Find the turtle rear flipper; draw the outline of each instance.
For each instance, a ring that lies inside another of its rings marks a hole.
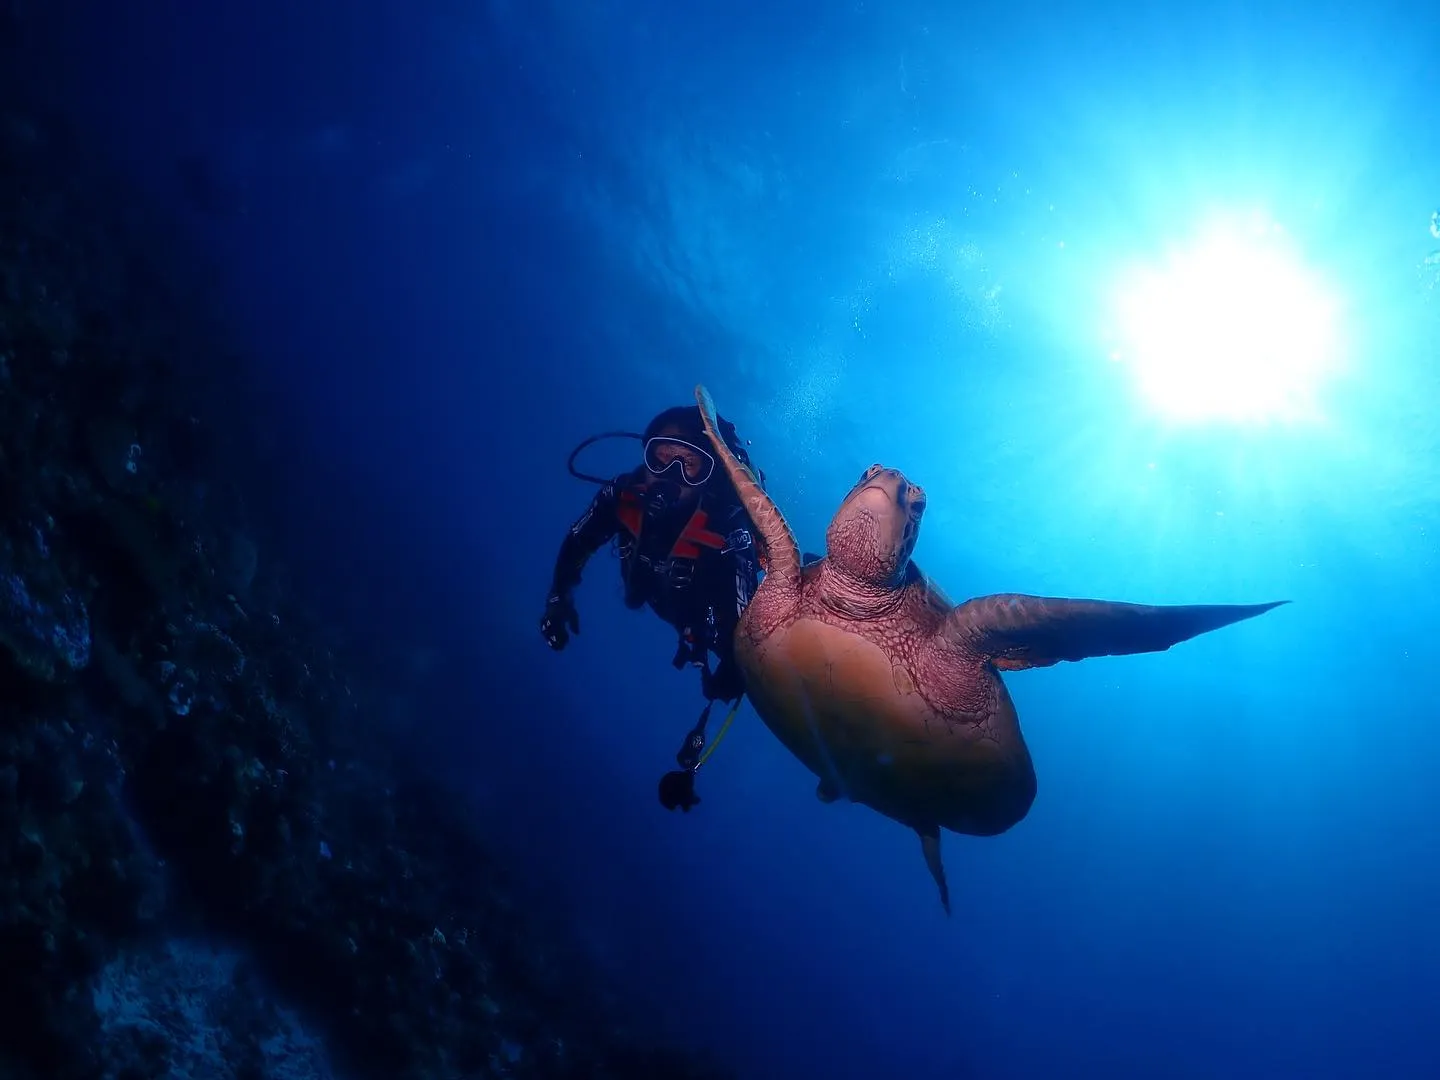
[[[939,827],[932,826],[916,827],[916,831],[921,840],[922,850],[927,867],[938,888],[941,902],[947,916],[951,914],[949,891],[941,856]]]
[[[838,800],[841,796],[842,792],[838,784],[832,780],[821,778],[817,784],[816,793],[817,799],[824,804],[829,804]]]
[[[739,461],[719,432],[717,414],[713,400],[703,384],[696,384],[695,393],[707,436],[764,543],[767,579],[773,578],[797,588],[800,579],[801,559],[797,542],[781,511],[764,491],[755,477],[745,465]]]

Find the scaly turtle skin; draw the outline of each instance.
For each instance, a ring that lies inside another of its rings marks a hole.
[[[827,556],[805,564],[784,516],[717,433],[714,405],[703,385],[696,387],[708,437],[747,508],[767,551],[766,574],[740,621],[734,646],[754,708],[771,731],[819,780],[817,795],[826,802],[845,796],[915,830],[947,914],[950,901],[940,853],[939,829],[983,837],[1003,833],[1025,817],[1036,794],[1035,772],[1001,673],[1100,656],[1162,651],[1185,640],[1264,613],[1286,601],[1252,605],[1150,606],[1000,593],[954,605],[910,561],[925,504],[924,492],[894,469],[871,465],[844,499],[827,528]]]

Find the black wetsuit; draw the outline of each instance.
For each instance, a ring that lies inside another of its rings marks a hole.
[[[643,467],[603,485],[583,515],[571,527],[559,549],[550,596],[567,598],[581,579],[582,569],[597,550],[617,536],[625,603],[632,610],[647,605],[681,636],[673,665],[693,664],[702,668],[702,689],[706,699],[733,701],[744,691],[743,679],[734,661],[733,638],[738,619],[753,595],[760,576],[750,519],[739,503],[703,493],[698,503],[668,506],[650,501]],[[712,673],[707,654],[713,652],[719,661]]]

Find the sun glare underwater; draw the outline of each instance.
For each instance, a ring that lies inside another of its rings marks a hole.
[[[1144,403],[1167,421],[1184,424],[1222,421],[1236,424],[1317,420],[1324,391],[1344,356],[1339,304],[1334,287],[1306,264],[1303,253],[1281,225],[1258,214],[1242,221],[1218,219],[1205,224],[1183,243],[1125,269],[1115,287],[1112,315],[1117,341],[1110,359],[1127,366]]]

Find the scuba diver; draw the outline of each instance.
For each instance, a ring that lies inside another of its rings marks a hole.
[[[723,737],[738,710],[745,687],[734,657],[733,640],[738,621],[758,585],[760,566],[753,526],[729,478],[710,452],[698,406],[677,406],[658,414],[642,433],[608,432],[586,439],[570,454],[569,471],[577,478],[601,485],[587,509],[571,526],[560,547],[540,629],[550,648],[561,651],[580,625],[572,594],[590,557],[604,544],[616,539],[625,605],[632,610],[647,606],[678,632],[674,668],[699,667],[705,705],[676,757],[681,771],[667,773],[659,783],[660,802],[667,808],[688,811],[701,800],[694,792],[694,775]],[[607,438],[633,438],[642,442],[642,464],[609,480],[577,471],[574,460],[588,446]],[[708,752],[705,748],[705,728],[716,700],[733,704]],[[732,424],[722,417],[717,422],[721,435],[740,460],[750,467],[750,459]],[[712,671],[710,653],[719,661]]]

